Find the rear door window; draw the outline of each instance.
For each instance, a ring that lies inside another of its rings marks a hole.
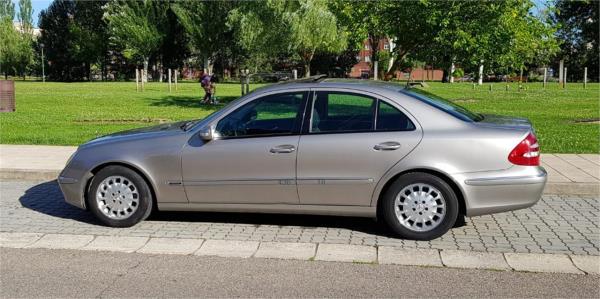
[[[372,131],[374,127],[375,112],[377,103],[376,99],[364,95],[342,92],[316,91],[312,106],[312,113],[310,129],[310,133],[322,133],[327,132],[331,133],[340,132],[365,132]]]
[[[411,120],[403,113],[394,107],[389,104],[385,102],[380,100],[377,114],[376,131],[411,131],[415,129],[415,127]]]

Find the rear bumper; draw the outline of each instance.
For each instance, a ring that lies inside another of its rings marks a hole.
[[[543,192],[547,179],[547,174],[544,168],[540,167],[524,166],[516,166],[504,171],[466,174],[458,175],[465,199],[467,216],[475,216],[509,211],[531,207],[539,201]]]

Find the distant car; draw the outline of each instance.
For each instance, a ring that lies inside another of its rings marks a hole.
[[[440,236],[453,227],[458,217],[483,215],[530,207],[539,200],[546,182],[546,173],[539,163],[539,146],[529,121],[519,118],[477,114],[444,100],[426,96],[396,84],[359,80],[310,79],[271,85],[254,91],[202,120],[174,123],[122,132],[98,138],[80,146],[57,179],[68,203],[89,210],[106,225],[127,228],[145,219],[155,207],[160,211],[202,211],[291,213],[360,216],[383,219],[399,237],[420,240],[429,240]]]

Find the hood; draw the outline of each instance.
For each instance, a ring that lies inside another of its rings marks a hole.
[[[476,124],[486,126],[498,127],[507,128],[518,129],[529,130],[533,131],[533,127],[530,121],[526,118],[508,116],[489,114],[480,114],[484,118],[480,121],[476,122]]]
[[[181,121],[179,122],[169,123],[146,127],[122,131],[103,136],[93,139],[82,145],[83,146],[88,146],[103,143],[118,141],[123,141],[144,138],[151,138],[157,136],[161,136],[173,134],[179,134],[184,132],[181,127],[188,121]]]

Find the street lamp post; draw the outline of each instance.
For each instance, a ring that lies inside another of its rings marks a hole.
[[[45,83],[45,74],[44,57],[44,44],[42,44],[44,43],[40,44],[41,48],[41,52],[42,68],[42,75],[43,83]]]

